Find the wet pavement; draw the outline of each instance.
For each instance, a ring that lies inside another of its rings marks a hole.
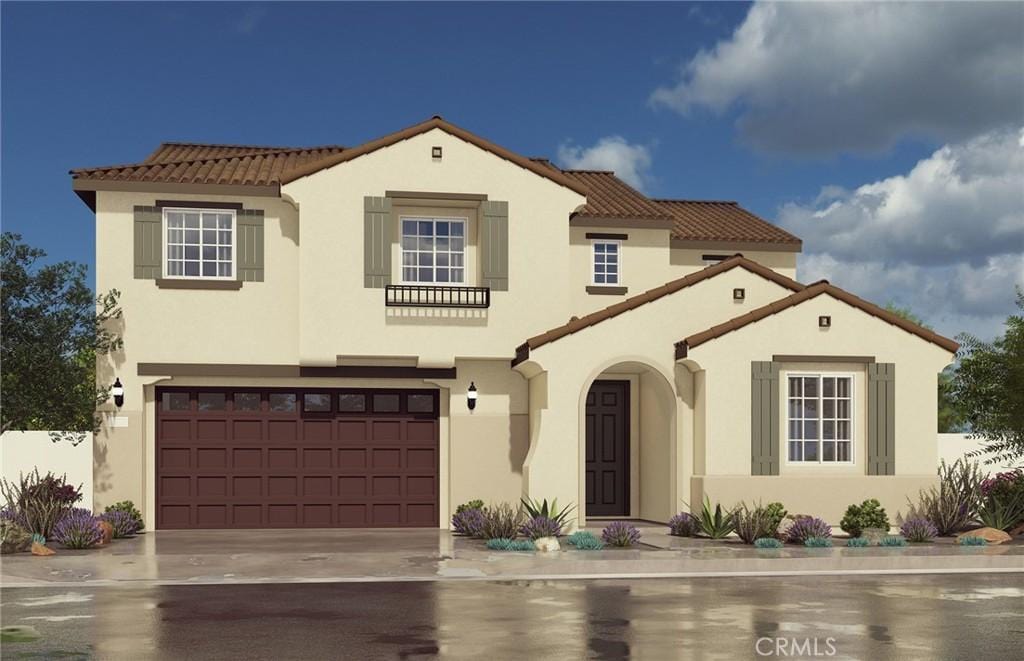
[[[1018,659],[1024,634],[1024,578],[1021,574],[969,575],[517,581],[444,581],[385,583],[88,587],[79,589],[5,588],[0,593],[5,634],[23,641],[2,643],[2,658],[199,659],[573,659],[738,659],[823,657],[837,659]]]

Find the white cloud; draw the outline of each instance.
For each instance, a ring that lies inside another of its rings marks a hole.
[[[946,141],[961,140],[978,133],[1020,122],[1024,114],[1024,41],[1021,37],[1024,3],[777,3],[757,2],[732,36],[701,52],[684,65],[679,82],[657,89],[651,96],[652,103],[686,113],[699,106],[719,112],[739,108],[739,128],[746,139],[759,148],[792,153],[824,154],[839,151],[878,151],[906,136],[922,136]]]
[[[641,191],[648,182],[649,172],[652,162],[650,150],[647,146],[629,143],[626,139],[620,136],[609,136],[601,138],[595,145],[586,148],[566,143],[558,147],[558,160],[561,166],[568,169],[612,170],[619,178]]]
[[[1013,312],[1014,284],[1024,286],[1024,151],[1017,131],[992,131],[969,141],[945,146],[919,162],[906,174],[866,184],[852,191],[827,186],[811,205],[787,204],[780,209],[779,223],[802,238],[807,252],[800,260],[800,276],[805,282],[825,278],[879,304],[892,301],[909,307],[948,336],[967,330],[988,338],[1000,332],[1005,317]]]

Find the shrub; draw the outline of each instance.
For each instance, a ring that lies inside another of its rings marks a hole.
[[[723,513],[722,509],[720,504],[716,504],[712,513],[710,499],[705,496],[701,514],[699,518],[700,531],[709,538],[714,539],[721,539],[726,537],[734,531],[734,512],[730,511]]]
[[[553,521],[558,525],[558,529],[561,530],[566,527],[570,516],[575,509],[575,505],[571,504],[560,510],[557,508],[557,499],[553,499],[550,505],[550,507],[546,499],[539,502],[526,498],[522,498],[521,503],[522,507],[530,518],[544,517]]]
[[[482,510],[484,507],[484,502],[478,499],[476,500],[472,500],[462,504],[458,505],[456,509],[456,514],[460,513],[467,510]]]
[[[82,508],[73,508],[56,525],[53,532],[53,538],[67,548],[76,549],[86,549],[94,546],[101,541],[103,534],[99,522],[99,518],[94,516],[89,510]]]
[[[457,534],[472,537],[480,537],[485,523],[485,515],[481,508],[467,508],[456,511],[452,518],[452,530]]]
[[[640,531],[633,525],[627,522],[619,521],[614,521],[607,526],[602,532],[602,539],[606,544],[619,547],[627,547],[632,546],[638,542],[641,536]]]
[[[981,500],[978,513],[979,520],[986,526],[1008,531],[1024,522],[1024,470],[1017,469],[1012,471],[1003,472],[985,480],[981,484]]]
[[[31,547],[32,539],[32,534],[16,521],[8,518],[2,518],[0,521],[0,554],[16,553],[26,551]]]
[[[885,547],[903,547],[907,546],[907,541],[904,537],[897,535],[885,535],[880,541],[879,545]]]
[[[562,533],[562,525],[552,518],[541,516],[535,516],[526,521],[520,528],[520,533],[531,540],[535,540],[544,537],[559,537]]]
[[[957,543],[962,546],[987,546],[988,542],[985,538],[974,536],[965,536],[958,539]]]
[[[784,545],[780,540],[774,537],[758,538],[754,542],[754,546],[759,549],[773,549],[780,548]]]
[[[699,529],[699,521],[693,514],[686,512],[682,512],[671,517],[668,523],[670,530],[670,535],[684,537],[695,537]]]
[[[819,518],[807,516],[798,516],[788,528],[785,533],[786,541],[791,543],[802,544],[808,539],[813,537],[828,538],[832,537],[831,526]]]
[[[923,543],[932,541],[938,534],[938,532],[933,524],[925,518],[915,518],[905,521],[900,527],[900,534],[910,542],[917,543]]]
[[[0,481],[0,492],[6,501],[6,506],[25,529],[49,538],[56,525],[82,497],[80,489],[68,484],[65,476],[57,477],[51,472],[42,477],[36,469],[27,475],[22,474],[17,482]]]
[[[486,545],[488,549],[503,551],[531,551],[535,550],[535,546],[531,540],[519,540],[507,538],[492,538],[487,540]]]
[[[890,523],[885,510],[877,499],[867,499],[860,505],[853,504],[848,507],[845,514],[840,523],[841,529],[853,537],[859,537],[865,528],[877,528],[888,532]]]
[[[831,539],[827,537],[809,537],[804,542],[804,547],[815,548],[823,548],[832,547],[833,543]]]
[[[102,514],[99,518],[111,525],[113,538],[126,538],[135,535],[137,531],[137,522],[135,518],[128,513],[120,510],[115,510]]]
[[[778,535],[778,529],[785,512],[781,504],[776,502],[763,507],[759,502],[752,510],[743,502],[733,513],[733,518],[735,530],[739,537],[747,544],[752,544],[757,538],[772,537]]]
[[[981,496],[982,475],[977,463],[959,459],[951,465],[941,462],[938,470],[939,485],[920,492],[918,505],[909,502],[908,518],[925,518],[932,522],[941,536],[955,535],[977,517]]]
[[[846,546],[852,548],[862,548],[870,546],[870,540],[864,537],[856,537],[846,540]]]
[[[484,520],[480,535],[485,539],[503,538],[514,539],[517,535],[524,521],[523,511],[506,502],[501,504],[483,509]]]
[[[140,532],[145,529],[144,522],[141,514],[132,501],[127,500],[118,502],[105,508],[104,513],[110,513],[116,511],[121,511],[126,513],[132,517],[137,522],[136,531]]]

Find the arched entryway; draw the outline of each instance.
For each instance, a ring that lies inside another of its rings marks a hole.
[[[665,522],[675,510],[677,445],[675,392],[669,380],[657,369],[643,362],[626,360],[598,369],[585,384],[581,396],[581,500],[584,517],[588,519],[615,518],[633,518]]]

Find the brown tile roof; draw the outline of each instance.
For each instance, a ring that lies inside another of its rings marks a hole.
[[[587,203],[573,214],[575,218],[608,218],[669,221],[673,218],[666,210],[624,182],[609,171],[573,170],[561,170],[564,175],[581,183],[587,190]]]
[[[142,163],[71,170],[71,175],[75,180],[134,182],[159,182],[163,183],[271,186],[279,184],[284,175],[313,161],[318,161],[342,151],[341,147],[334,146],[288,149],[280,151],[270,151],[265,148],[247,148],[213,145],[204,150],[201,144],[182,150],[185,154],[198,153],[198,157],[162,160],[164,155],[175,150],[162,146]]]
[[[800,239],[775,225],[753,214],[731,201],[669,200],[653,200],[659,207],[670,214],[674,221],[673,238],[698,241],[726,241],[801,245]]]
[[[756,309],[748,313],[690,336],[676,343],[676,358],[686,357],[688,350],[714,339],[792,307],[823,294],[827,294],[835,298],[898,327],[927,341],[935,344],[954,353],[958,350],[959,344],[951,339],[941,336],[926,328],[903,318],[830,284],[824,280],[813,284],[800,291]]]
[[[243,145],[203,143],[164,142],[145,159],[145,163],[228,158],[250,154],[254,155],[281,152],[291,152],[307,150],[344,150],[341,146],[335,145],[312,147],[308,148],[298,147]]]
[[[794,291],[803,290],[803,285],[764,266],[739,255],[735,255],[716,264],[642,293],[580,318],[574,318],[565,324],[530,338],[516,349],[516,357],[512,362],[513,366],[526,360],[532,350],[626,312],[737,267],[741,267],[762,277]]]

